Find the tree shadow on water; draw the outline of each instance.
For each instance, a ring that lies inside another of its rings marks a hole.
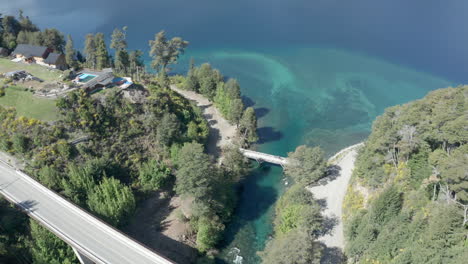
[[[259,139],[257,143],[259,144],[263,144],[269,142],[277,141],[283,138],[283,133],[279,131],[272,127],[262,127],[257,129],[257,132]]]
[[[238,189],[239,196],[240,198],[234,213],[235,216],[226,230],[225,237],[221,244],[221,248],[224,248],[230,245],[235,239],[237,234],[239,234],[241,230],[245,229],[247,225],[263,216],[276,201],[278,196],[277,190],[269,186],[259,186],[258,181],[267,174],[264,172],[270,170],[263,165],[248,177],[242,181]],[[221,261],[216,263],[222,263]]]
[[[261,118],[267,115],[270,111],[270,109],[263,107],[259,107],[261,108],[256,108],[254,109],[257,119]]]
[[[255,105],[256,104],[254,100],[244,95],[243,96],[242,94],[241,99],[245,107],[251,107]]]

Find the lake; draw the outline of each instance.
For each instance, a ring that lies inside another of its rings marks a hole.
[[[68,1],[52,0],[8,1],[0,3],[0,11],[4,13],[21,8],[42,26],[56,27],[73,35],[76,45],[80,47],[85,33],[101,31],[109,37],[114,27],[128,26],[128,41],[131,49],[148,50],[148,42],[160,29],[165,29],[169,37],[180,36],[190,41],[189,50],[174,70],[181,71],[187,68],[189,58],[193,56],[198,64],[208,61],[225,75],[239,80],[246,103],[255,108],[259,119],[260,142],[258,150],[284,156],[301,144],[320,146],[330,155],[342,148],[365,139],[370,130],[372,121],[387,107],[423,97],[428,91],[467,82],[468,54],[468,28],[464,17],[468,10],[468,2],[462,0],[444,1],[433,0],[395,1],[361,0],[244,0],[230,1],[210,0],[188,1],[107,0],[99,1],[83,0],[79,3]],[[281,168],[261,165],[245,180],[234,220],[229,224],[221,255],[226,263],[259,263],[256,252],[262,250],[272,231],[272,217],[274,204],[285,185]]]

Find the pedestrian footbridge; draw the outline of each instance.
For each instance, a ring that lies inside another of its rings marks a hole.
[[[246,149],[240,148],[240,152],[247,158],[255,160],[259,162],[266,162],[282,166],[285,166],[288,162],[287,158],[282,157],[255,151]]]

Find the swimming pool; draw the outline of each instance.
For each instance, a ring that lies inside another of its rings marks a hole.
[[[78,76],[80,82],[85,83],[95,78],[96,77],[97,77],[96,75],[88,74],[85,73]]]

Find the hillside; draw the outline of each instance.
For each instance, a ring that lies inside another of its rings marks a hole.
[[[355,170],[343,205],[345,222],[346,253],[351,263],[465,263],[468,256],[468,229],[467,220],[468,198],[468,122],[468,86],[435,90],[422,99],[404,105],[391,107],[375,120],[371,134],[358,155]]]

